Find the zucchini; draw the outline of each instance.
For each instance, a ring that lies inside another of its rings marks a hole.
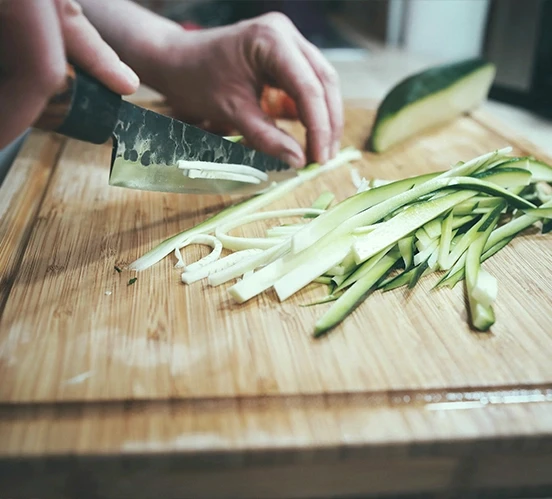
[[[494,278],[486,272],[482,272],[481,265],[481,261],[483,252],[490,235],[497,223],[500,215],[500,211],[495,211],[493,216],[490,216],[479,229],[479,235],[475,242],[469,246],[466,253],[465,268],[465,280],[468,299],[468,303],[471,323],[474,328],[480,331],[488,331],[495,321],[495,316],[492,304],[496,295],[496,282]]]
[[[532,157],[516,157],[512,158],[501,166],[508,166],[528,169],[532,175],[532,182],[537,182],[541,181],[548,182],[552,182],[552,167],[549,165]]]
[[[341,323],[358,305],[364,301],[375,288],[377,283],[395,264],[400,259],[400,255],[398,251],[391,251],[380,260],[365,274],[343,293],[325,314],[317,321],[315,326],[314,337],[320,337]]]
[[[369,141],[369,149],[374,152],[381,153],[419,133],[444,124],[475,108],[486,98],[497,69],[493,64],[480,59],[470,59],[432,67],[407,78],[394,87],[379,105]]]

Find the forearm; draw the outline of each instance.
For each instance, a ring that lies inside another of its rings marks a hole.
[[[78,0],[87,16],[105,40],[118,54],[139,76],[142,82],[156,89],[159,74],[164,64],[170,63],[171,49],[171,39],[183,30],[179,25],[129,0]]]

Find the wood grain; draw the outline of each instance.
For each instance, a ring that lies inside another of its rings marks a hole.
[[[18,156],[15,160],[2,185],[0,201],[0,270],[0,314],[3,309],[20,264],[24,250],[33,227],[40,204],[65,139],[48,134],[37,132],[30,135],[26,140]]]
[[[247,494],[242,484],[266,475],[276,485],[289,478],[289,488],[280,492],[289,497],[407,491],[429,491],[499,486],[494,469],[501,455],[518,459],[516,466],[529,469],[532,457],[551,453],[552,366],[549,353],[552,349],[552,238],[528,231],[484,265],[498,280],[497,322],[490,334],[475,334],[468,326],[462,286],[432,292],[433,278],[423,279],[413,292],[376,293],[326,339],[312,340],[313,324],[326,307],[298,307],[323,292],[312,285],[282,304],[269,292],[239,307],[231,302],[224,286],[212,288],[203,283],[183,286],[173,256],[138,274],[136,284],[126,285],[134,273],[116,273],[114,265],[124,266],[169,236],[196,223],[231,201],[227,196],[187,196],[125,190],[107,186],[110,148],[68,140],[59,158],[39,153],[54,172],[32,217],[21,203],[8,213],[12,221],[20,217],[25,228],[13,237],[22,257],[12,265],[13,282],[0,322],[0,455],[10,467],[17,456],[51,456],[53,469],[48,475],[53,491],[88,468],[101,497],[118,496],[117,488],[103,490],[101,476],[114,478],[113,463],[130,462],[136,473],[122,492],[145,498],[153,479],[162,480],[169,498],[184,490],[191,497],[283,497],[258,485]],[[473,118],[465,117],[380,156],[368,153],[355,166],[363,176],[393,179],[446,168],[452,164],[512,143],[516,153],[540,155],[538,151]],[[332,190],[339,200],[355,192],[347,167],[302,187],[269,208],[307,206],[324,190]],[[363,146],[370,130],[374,111],[352,106],[347,109],[344,145]],[[363,468],[375,473],[383,457],[399,479],[356,478]],[[178,478],[157,458],[161,455],[179,457]],[[207,252],[204,248],[190,247],[184,255],[192,261]],[[530,484],[519,472],[512,480],[512,489]],[[92,460],[77,467],[68,456],[76,453]],[[533,484],[552,484],[547,475],[534,472]],[[183,472],[197,466],[198,452],[206,475]],[[304,131],[295,123],[281,124],[300,138]],[[297,474],[301,468],[312,474],[307,488]],[[23,475],[11,474],[12,487],[23,487]],[[28,148],[17,161],[27,161],[32,152]],[[36,470],[39,485],[47,477]],[[70,460],[56,468],[56,458]],[[153,461],[159,466],[146,474]],[[475,449],[483,451],[474,462]]]

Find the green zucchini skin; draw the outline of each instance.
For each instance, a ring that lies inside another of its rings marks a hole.
[[[368,143],[368,149],[373,152],[382,152],[394,146],[396,143],[386,144],[382,142],[381,135],[386,125],[392,120],[400,119],[403,111],[415,104],[425,101],[426,107],[420,111],[426,115],[431,112],[432,106],[439,106],[440,102],[448,99],[446,91],[462,90],[462,81],[478,73],[485,71],[489,73],[488,78],[484,79],[481,94],[486,96],[496,73],[495,65],[480,58],[476,58],[432,67],[408,77],[395,86],[387,95],[379,106]],[[426,125],[419,128],[413,128],[409,137],[432,126]],[[459,109],[457,115],[466,112],[470,109]],[[443,120],[437,120],[431,125],[437,125]],[[406,140],[407,136],[400,141]]]

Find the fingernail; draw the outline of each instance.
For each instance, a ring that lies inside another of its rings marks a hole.
[[[332,157],[335,157],[338,153],[340,149],[341,145],[339,140],[335,140],[332,146],[332,154],[331,152]]]
[[[283,153],[281,157],[282,161],[286,162],[287,163],[294,168],[300,168],[304,166],[304,161],[296,155],[294,153],[288,152],[287,153]]]
[[[128,82],[132,84],[134,87],[138,87],[140,83],[140,80],[137,74],[126,64],[122,61],[120,61],[121,67],[126,78],[127,78]]]

